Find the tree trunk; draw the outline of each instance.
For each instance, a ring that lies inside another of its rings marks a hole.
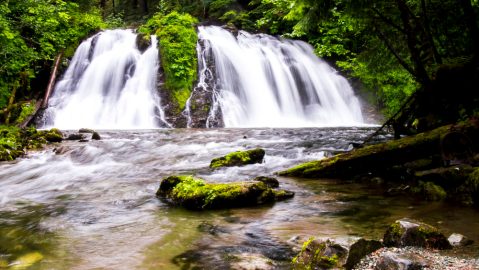
[[[13,103],[14,103],[17,90],[18,86],[15,84],[12,91],[11,95],[9,99],[8,105],[5,112],[6,113],[5,118],[5,123],[6,125],[10,124],[11,112],[13,107]]]
[[[433,52],[435,62],[438,64],[442,64],[442,59],[435,45],[435,44],[431,30],[431,29],[427,12],[426,0],[421,0],[422,18],[423,16],[424,24],[424,31],[427,39],[430,44],[431,48]]]
[[[45,108],[47,107],[49,98],[51,94],[51,92],[55,83],[56,76],[59,64],[60,64],[60,61],[63,55],[63,51],[57,55],[52,73],[51,74],[47,89],[46,90],[45,95],[42,106],[40,107]]]
[[[426,88],[429,88],[431,81],[423,63],[421,60],[420,50],[418,48],[419,43],[417,37],[418,36],[411,24],[411,12],[409,8],[404,0],[396,0],[400,13],[401,18],[403,25],[404,31],[405,29],[408,48],[410,52],[411,57],[414,67],[414,74],[412,74],[416,79],[419,82]]]
[[[465,18],[464,18],[468,28],[475,51],[474,52],[474,56],[475,60],[478,60],[479,56],[479,29],[477,25],[477,20],[476,15],[472,6],[470,0],[460,0],[461,5],[464,13]]]

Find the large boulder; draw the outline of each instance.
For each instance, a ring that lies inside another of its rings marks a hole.
[[[415,246],[436,249],[450,249],[451,246],[446,237],[436,228],[430,225],[410,219],[401,219],[390,225],[385,234],[383,240],[385,246],[392,247],[396,247]]]
[[[203,179],[195,178],[191,176],[171,176],[163,179],[157,192],[157,196],[169,203],[182,206],[186,208],[196,210],[241,207],[258,205],[282,200],[293,197],[294,193],[289,191],[272,189],[262,182],[255,182],[251,181],[247,182],[223,183],[206,183]]]
[[[244,151],[239,151],[230,153],[225,156],[216,158],[213,159],[210,164],[210,168],[214,168],[212,169],[223,167],[241,166],[245,165],[258,163],[262,163],[265,155],[265,150],[258,148],[250,150]]]
[[[374,240],[367,240],[362,238],[352,237],[348,237],[343,239],[339,238],[334,240],[328,239],[317,239],[311,238],[303,244],[302,248],[298,255],[293,260],[293,265],[299,269],[336,269],[340,268],[351,269],[365,256],[381,248],[382,246],[381,242]]]

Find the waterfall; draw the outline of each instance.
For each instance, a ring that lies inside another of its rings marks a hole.
[[[364,124],[359,102],[347,80],[326,63],[315,55],[312,47],[305,42],[282,39],[263,34],[254,35],[240,30],[236,36],[218,26],[199,27],[199,39],[209,44],[214,55],[217,98],[217,102],[221,109],[225,127],[292,127],[347,126]]]
[[[160,98],[157,93],[156,87],[159,62],[156,37],[151,35],[151,44],[142,54],[136,46],[136,34],[129,30],[106,30],[84,41],[78,48],[64,76],[57,84],[44,116],[44,127],[52,126],[64,129],[76,129],[82,127],[109,129],[136,129],[155,128],[167,125],[160,104]]]

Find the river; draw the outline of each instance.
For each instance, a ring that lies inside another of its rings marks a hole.
[[[380,238],[388,224],[402,217],[416,218],[437,226],[447,233],[459,232],[479,241],[479,215],[472,209],[456,207],[442,203],[426,203],[403,197],[385,197],[382,189],[377,186],[325,179],[311,180],[278,177],[281,187],[296,192],[293,199],[259,207],[199,212],[185,210],[167,205],[155,197],[161,178],[177,174],[192,174],[212,182],[226,182],[247,180],[260,175],[269,175],[303,161],[319,159],[330,154],[348,150],[351,142],[361,142],[373,131],[372,127],[350,128],[256,129],[166,129],[114,131],[100,131],[103,140],[86,142],[67,141],[13,162],[0,163],[0,262],[21,263],[18,258],[32,253],[41,258],[32,269],[252,269],[290,269],[289,263],[300,241],[311,236],[325,237],[354,236]],[[212,171],[208,167],[211,159],[232,152],[257,147],[264,148],[266,152],[265,163]]]

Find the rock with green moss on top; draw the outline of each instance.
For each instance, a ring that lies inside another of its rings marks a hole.
[[[245,165],[258,163],[262,163],[264,158],[265,152],[263,149],[258,148],[251,150],[243,151],[239,151],[230,153],[225,156],[213,159],[210,164],[210,168],[230,167],[237,166],[241,166]]]
[[[317,239],[311,238],[303,244],[300,252],[293,260],[294,269],[351,269],[365,256],[381,248],[383,244],[379,241],[375,240],[367,240],[363,238],[355,237],[341,237],[343,238],[331,239]]]
[[[193,210],[231,208],[251,206],[259,205],[287,199],[293,197],[294,193],[289,191],[272,189],[262,182],[255,182],[251,181],[247,182],[221,183],[206,183],[203,179],[195,178],[191,176],[171,176],[163,179],[157,192],[157,196],[168,203],[181,206]]]
[[[383,238],[384,245],[390,247],[397,247],[414,246],[435,249],[450,249],[451,246],[446,237],[436,228],[432,226],[415,220],[407,219],[401,219],[390,225],[387,230]]]
[[[55,128],[53,128],[48,131],[42,131],[41,133],[45,140],[49,142],[61,142],[63,139],[63,135],[61,131]]]

